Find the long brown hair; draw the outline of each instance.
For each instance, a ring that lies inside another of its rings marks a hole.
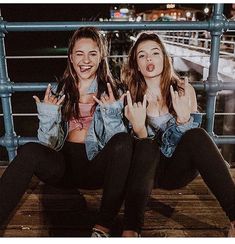
[[[160,47],[162,51],[163,55],[163,70],[161,76],[160,85],[161,93],[163,100],[163,104],[166,104],[168,108],[170,113],[174,113],[174,111],[171,99],[170,90],[170,85],[172,85],[175,90],[180,91],[182,88],[178,86],[180,80],[173,68],[172,64],[171,59],[167,53],[166,49],[163,43],[157,34],[153,32],[143,32],[139,34],[139,35],[130,50],[127,63],[123,68],[122,76],[122,80],[127,86],[131,94],[134,103],[135,102],[142,101],[147,88],[147,85],[142,74],[141,73],[138,68],[137,59],[137,49],[139,44],[145,41],[153,41],[157,43]]]
[[[67,66],[62,77],[59,82],[57,92],[63,91],[66,96],[62,108],[62,116],[63,120],[68,121],[73,118],[78,119],[80,114],[79,111],[79,107],[78,103],[80,98],[80,96],[77,84],[78,84],[79,80],[71,62],[70,57],[72,53],[75,43],[79,40],[83,38],[87,38],[91,39],[96,42],[100,52],[101,56],[101,60],[98,67],[97,72],[97,77],[98,89],[97,96],[99,99],[103,92],[107,92],[107,83],[111,83],[115,97],[117,97],[116,83],[115,82],[110,71],[107,59],[107,45],[106,40],[103,36],[99,31],[99,30],[94,27],[82,27],[75,32],[70,40],[68,47],[68,51]]]

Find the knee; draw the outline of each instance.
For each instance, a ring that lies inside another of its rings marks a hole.
[[[111,139],[116,152],[121,153],[127,151],[133,152],[132,151],[133,142],[131,137],[128,133],[122,132],[123,133],[119,133],[113,136]]]
[[[198,142],[202,142],[206,139],[210,138],[208,134],[205,129],[201,128],[194,128],[189,130],[184,134],[184,136],[183,137],[190,140],[191,141]]]
[[[41,154],[42,147],[44,147],[44,146],[38,143],[34,142],[30,142],[25,144],[20,147],[19,147],[18,151],[17,156],[22,158],[25,159],[30,159],[39,158]]]

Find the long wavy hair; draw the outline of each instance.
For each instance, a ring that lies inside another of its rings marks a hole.
[[[74,69],[72,63],[70,59],[70,55],[71,55],[76,42],[83,38],[87,38],[91,39],[96,42],[100,52],[101,56],[101,60],[98,67],[96,74],[97,75],[98,89],[97,96],[99,100],[102,93],[105,92],[108,94],[107,83],[110,83],[113,89],[114,96],[117,98],[118,94],[117,95],[116,83],[114,80],[110,71],[107,59],[108,52],[107,51],[107,45],[106,40],[103,35],[99,31],[99,30],[94,27],[82,27],[75,32],[70,40],[68,47],[68,51],[67,66],[64,72],[62,77],[59,81],[57,92],[58,94],[62,90],[65,95],[65,99],[62,108],[62,116],[63,120],[68,121],[73,118],[78,119],[80,115],[79,106],[78,101],[79,103],[80,96],[79,92],[78,87],[79,80],[75,70]],[[93,107],[91,112],[93,112],[95,108],[96,104]]]
[[[172,65],[171,59],[167,53],[166,49],[163,43],[157,34],[153,32],[143,32],[138,35],[137,39],[131,48],[129,52],[128,60],[126,65],[124,65],[122,72],[122,80],[128,88],[131,94],[134,103],[135,102],[142,101],[147,88],[147,85],[143,76],[138,68],[137,59],[137,49],[140,43],[147,41],[153,41],[157,43],[160,47],[162,51],[163,55],[163,70],[161,75],[160,86],[161,93],[164,105],[165,103],[169,110],[169,112],[174,114],[175,112],[172,104],[170,92],[170,85],[173,85],[174,90],[181,91],[184,89],[178,86],[180,80],[178,76],[175,72]]]

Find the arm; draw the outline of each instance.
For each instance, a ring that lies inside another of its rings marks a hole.
[[[60,146],[58,142],[61,142],[61,139],[64,135],[63,130],[61,126],[61,104],[63,101],[65,97],[64,95],[59,99],[51,93],[51,85],[49,84],[45,93],[44,100],[41,102],[39,98],[37,96],[33,96],[36,102],[38,113],[39,122],[38,137],[39,141],[44,144],[52,148],[56,149]]]
[[[161,139],[161,149],[164,154],[169,157],[172,155],[175,149],[183,134],[187,131],[191,129],[199,127],[201,124],[202,119],[202,115],[196,112],[197,110],[197,106],[196,95],[193,87],[190,84],[189,85],[187,79],[184,84],[184,94],[179,95],[178,92],[174,91],[171,86],[171,95],[174,109],[176,113],[176,118],[172,118],[168,121],[167,126],[162,135]]]

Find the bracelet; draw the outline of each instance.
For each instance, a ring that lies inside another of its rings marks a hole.
[[[190,116],[189,119],[185,122],[179,122],[177,119],[176,117],[176,123],[179,125],[183,125],[189,122],[191,118]]]

